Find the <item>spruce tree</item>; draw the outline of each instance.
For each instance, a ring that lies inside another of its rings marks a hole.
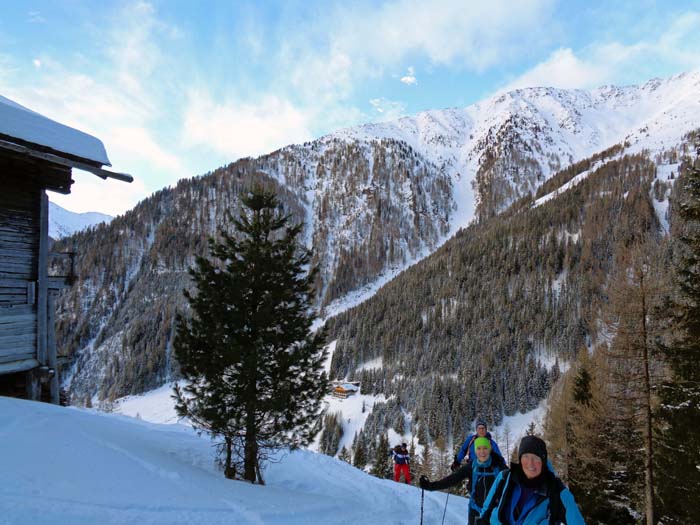
[[[194,426],[224,440],[226,452],[225,475],[232,477],[233,455],[242,458],[243,479],[261,483],[260,464],[272,450],[287,446],[294,448],[309,442],[328,383],[322,366],[325,357],[323,332],[312,333],[312,286],[316,271],[307,271],[311,255],[298,244],[303,225],[292,225],[290,216],[283,213],[274,194],[257,187],[242,199],[244,209],[238,219],[232,219],[236,233],[220,232],[221,241],[210,239],[210,259],[199,256],[190,272],[197,293],[184,292],[192,311],[191,321],[179,316],[174,348],[183,375],[188,382],[184,388],[175,388],[176,409],[181,416],[188,417]]]
[[[361,429],[358,435],[357,433],[353,441],[353,466],[363,470],[367,464],[368,460],[367,456],[365,440],[363,431]]]
[[[379,478],[388,479],[391,477],[392,470],[391,461],[391,452],[388,437],[386,433],[382,433],[379,437],[378,444],[375,451],[374,459],[374,463],[371,474]]]
[[[700,167],[696,161],[696,166],[687,166],[676,184],[672,238],[674,262],[675,294],[671,310],[675,314],[671,324],[672,341],[665,346],[665,355],[670,367],[671,377],[663,386],[660,395],[662,401],[660,411],[663,425],[657,447],[657,463],[664,474],[659,481],[660,516],[664,524],[700,523],[700,506],[697,501],[700,490],[700,414],[700,310]]]

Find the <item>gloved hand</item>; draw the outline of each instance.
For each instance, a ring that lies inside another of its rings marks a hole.
[[[430,490],[431,484],[429,478],[424,475],[421,475],[419,479],[419,487],[425,490]]]
[[[455,458],[455,459],[450,468],[453,473],[461,467],[461,463]]]

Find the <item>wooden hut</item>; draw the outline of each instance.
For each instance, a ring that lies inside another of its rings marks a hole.
[[[110,166],[103,144],[99,139],[51,120],[0,96],[0,180],[4,184],[0,196],[0,395],[21,395],[30,399],[47,399],[57,404],[59,400],[59,382],[54,330],[54,313],[53,298],[67,283],[66,277],[49,277],[48,199],[46,190],[68,195],[73,181],[71,177],[73,167],[90,172],[104,179],[113,178],[131,183],[132,176],[103,170],[103,166]]]
[[[333,386],[332,394],[334,397],[343,398],[343,399],[349,397],[353,395],[359,391],[359,383],[351,382],[343,382],[337,384]]]

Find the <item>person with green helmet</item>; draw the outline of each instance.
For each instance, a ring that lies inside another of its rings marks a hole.
[[[474,441],[475,457],[469,459],[465,464],[443,479],[433,482],[423,475],[419,480],[420,487],[428,491],[445,489],[455,485],[466,479],[470,499],[468,521],[469,525],[474,525],[482,510],[482,506],[497,475],[507,468],[504,459],[492,449],[490,438],[478,437]]]

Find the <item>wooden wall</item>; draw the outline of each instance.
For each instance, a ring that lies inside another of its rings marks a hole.
[[[23,176],[18,165],[0,157],[0,181],[4,185],[0,195],[0,364],[36,359],[37,355],[37,292],[40,240],[41,198],[44,192],[31,177]]]

